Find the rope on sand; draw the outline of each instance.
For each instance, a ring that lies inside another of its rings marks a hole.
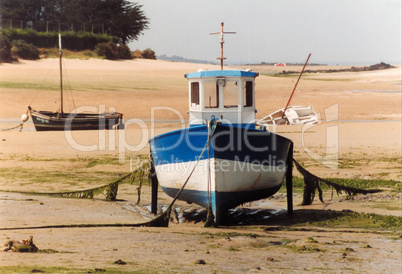
[[[106,197],[106,199],[112,201],[116,200],[117,193],[119,184],[125,183],[124,180],[130,177],[130,181],[134,182],[135,178],[139,178],[138,196],[137,205],[140,200],[140,192],[144,176],[148,174],[148,180],[151,175],[150,170],[150,162],[147,162],[132,172],[121,177],[117,180],[106,185],[86,190],[66,192],[44,193],[30,192],[8,191],[9,192],[19,193],[33,195],[46,195],[70,198],[91,198],[95,195],[103,193]],[[303,175],[305,184],[302,205],[311,205],[314,199],[316,190],[318,190],[320,201],[324,203],[320,183],[324,183],[334,188],[339,196],[343,191],[350,196],[358,194],[364,194],[381,192],[382,190],[375,189],[373,190],[367,190],[354,188],[340,185],[318,177],[314,175],[301,166],[294,158],[293,160],[297,169]],[[189,180],[194,170],[197,165],[196,164],[189,176],[171,203],[164,212],[147,222],[131,224],[83,224],[61,225],[54,225],[30,227],[0,228],[0,230],[15,230],[38,229],[65,228],[80,228],[103,227],[167,227],[169,223],[171,209]],[[208,212],[211,215],[207,221],[205,226],[214,226],[213,215],[209,207]],[[199,160],[205,151],[205,147],[199,158]]]
[[[25,123],[22,123],[18,125],[10,128],[5,129],[1,129],[1,131],[7,131],[15,129],[20,128],[20,132],[21,132],[23,128],[23,124]]]
[[[142,180],[145,174],[148,175],[148,181],[152,175],[150,171],[151,165],[150,161],[143,164],[133,172],[128,174],[109,184],[99,187],[86,190],[69,192],[46,193],[24,192],[15,192],[18,193],[40,195],[47,195],[63,197],[88,198],[92,198],[95,194],[107,192],[105,195],[108,200],[115,200],[117,195],[118,185],[131,175],[131,181],[132,183],[137,176],[141,182],[138,188],[138,204],[140,200],[140,191],[142,184]],[[140,227],[144,226],[149,227],[168,227],[172,207],[182,192],[192,175],[197,165],[206,149],[210,139],[211,134],[208,138],[206,143],[198,159],[196,164],[181,188],[165,211],[153,219],[147,222],[134,224],[93,224],[59,225],[42,226],[32,227],[8,228],[0,228],[0,230],[9,230],[32,229],[66,228],[99,227]]]
[[[0,130],[1,131],[7,131],[15,129],[20,128],[20,132],[22,131],[24,123],[27,121],[28,121],[29,117],[28,115],[29,109],[27,109],[27,112],[21,116],[22,123],[16,126],[9,128]]]
[[[106,199],[112,201],[116,200],[117,193],[119,184],[125,183],[124,180],[130,178],[131,183],[137,178],[139,179],[138,196],[138,203],[140,200],[140,193],[143,177],[146,175],[150,176],[149,167],[150,165],[148,161],[134,171],[121,177],[117,180],[106,185],[90,189],[78,191],[62,192],[47,193],[11,191],[3,191],[8,192],[32,195],[41,195],[54,196],[68,198],[91,198],[95,195],[103,193],[106,197]],[[169,222],[170,214],[171,209],[175,200],[174,200],[162,214],[151,220],[143,223],[127,224],[82,224],[60,225],[53,225],[29,227],[0,228],[0,230],[24,230],[41,229],[64,228],[80,228],[103,227],[167,227]]]
[[[105,185],[89,189],[83,190],[72,191],[64,192],[41,192],[19,191],[1,191],[6,192],[18,193],[30,195],[42,195],[59,197],[68,198],[85,198],[92,199],[95,195],[102,194],[106,197],[106,200],[111,201],[115,201],[117,196],[118,189],[118,185],[121,184],[126,183],[125,180],[129,177],[132,184],[137,177],[139,181],[138,194],[138,199],[137,204],[139,204],[140,198],[140,191],[142,183],[144,176],[148,175],[149,171],[149,162],[146,162],[138,168],[132,172],[127,174],[112,182]]]
[[[133,172],[128,174],[109,184],[99,187],[91,189],[79,191],[68,192],[46,193],[29,192],[7,191],[9,192],[36,195],[46,195],[73,198],[91,198],[95,195],[103,192],[109,200],[115,200],[117,194],[118,186],[121,183],[127,178],[131,176],[131,182],[138,176],[140,180],[140,185],[141,187],[142,177],[146,174],[151,175],[148,168],[150,164],[149,162],[144,164]],[[44,226],[26,227],[4,228],[0,228],[0,230],[16,230],[39,229],[66,228],[80,228],[103,227],[168,227],[172,207],[178,198],[192,174],[195,168],[195,167],[184,184],[171,203],[164,212],[147,222],[131,224],[83,224],[61,225],[52,225]],[[140,200],[140,186],[138,189],[139,196],[138,197],[138,203]]]

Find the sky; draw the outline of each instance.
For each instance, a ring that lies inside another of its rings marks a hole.
[[[402,9],[400,0],[203,0],[129,0],[142,6],[142,10],[149,19],[149,28],[128,46],[133,50],[150,48],[155,51],[156,55],[179,56],[191,59],[219,62],[215,59],[220,56],[219,35],[209,35],[214,32],[220,32],[220,23],[224,21],[224,31],[237,33],[224,36],[224,55],[227,64],[251,64],[279,62],[296,63],[304,63],[309,53],[312,54],[309,63],[336,65],[370,65],[382,62],[396,65],[401,64],[401,23]]]

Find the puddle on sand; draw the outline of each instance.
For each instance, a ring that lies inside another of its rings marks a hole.
[[[230,225],[248,225],[261,224],[269,222],[269,219],[275,216],[280,215],[286,213],[286,210],[282,209],[256,209],[242,208],[233,209],[229,210],[227,215],[225,219],[225,224]]]
[[[240,208],[230,209],[227,213],[224,221],[225,225],[245,225],[264,224],[268,223],[271,217],[287,213],[286,209],[248,208],[238,207]],[[207,218],[207,210],[203,208],[185,207],[177,206],[172,210],[171,217],[172,221],[179,224],[186,223],[196,223],[205,222]],[[139,214],[148,220],[154,218],[155,216],[151,214],[151,206],[149,205],[142,206],[125,204],[121,206],[126,209]],[[167,209],[168,205],[162,204],[158,204],[158,215]]]

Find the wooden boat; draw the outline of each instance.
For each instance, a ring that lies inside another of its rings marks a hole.
[[[311,106],[305,105],[307,106],[288,106],[287,110],[286,108],[279,109],[257,121],[256,124],[260,126],[279,125],[291,125],[314,124],[318,124],[318,116],[314,110]]]
[[[271,125],[291,125],[314,124],[318,124],[318,116],[311,106],[291,106],[289,105],[293,97],[294,92],[297,88],[298,83],[302,75],[311,55],[310,53],[305,63],[296,83],[285,107],[277,110],[257,121],[256,124],[263,127]]]
[[[76,130],[93,130],[116,129],[120,129],[124,128],[122,113],[111,113],[107,112],[98,114],[96,113],[68,113],[45,111],[37,111],[30,108],[32,107],[28,107],[28,110],[31,116],[36,130],[39,131],[53,131]]]
[[[60,70],[60,110],[56,112],[48,111],[37,111],[28,106],[28,112],[32,118],[36,131],[56,131],[79,130],[91,130],[114,129],[124,129],[123,118],[123,114],[116,112],[90,113],[75,113],[77,112],[67,113],[63,111],[63,90],[62,57],[61,36],[59,33],[59,48]]]
[[[197,72],[186,74],[189,84],[189,127],[160,135],[150,139],[151,158],[159,185],[169,196],[174,197],[179,193],[178,199],[191,203],[195,203],[211,210],[217,224],[223,223],[227,210],[247,202],[269,197],[277,192],[284,181],[286,173],[291,169],[293,145],[292,141],[284,137],[255,127],[255,79],[259,74],[251,71],[233,70],[202,70]]]

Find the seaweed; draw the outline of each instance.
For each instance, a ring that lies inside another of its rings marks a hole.
[[[108,201],[115,201],[117,196],[118,188],[119,184],[123,184],[128,177],[133,185],[133,183],[137,177],[139,181],[139,186],[137,189],[138,193],[138,197],[137,204],[139,204],[140,198],[140,194],[143,178],[144,176],[148,175],[149,171],[149,162],[147,162],[132,172],[127,174],[112,182],[101,186],[89,189],[73,191],[63,192],[40,192],[10,191],[6,191],[9,192],[18,193],[32,195],[44,195],[60,197],[67,198],[81,198],[92,199],[96,195],[103,194]]]
[[[325,179],[319,177],[311,173],[300,165],[294,158],[293,161],[298,171],[303,175],[304,181],[304,189],[302,205],[311,205],[314,200],[316,191],[317,190],[319,194],[320,201],[324,203],[322,190],[319,184],[325,184],[331,187],[336,190],[338,196],[344,192],[345,192],[347,196],[353,196],[357,194],[362,194],[377,193],[383,191],[379,189],[369,189],[369,190],[350,187],[338,184]]]
[[[126,179],[129,178],[132,185],[137,177],[139,181],[137,203],[139,205],[142,183],[146,175],[149,181],[152,174],[150,173],[151,162],[148,161],[132,172],[127,174],[112,182],[105,185],[94,188],[79,191],[61,192],[47,193],[29,192],[9,191],[19,193],[35,195],[46,195],[70,198],[92,198],[96,195],[100,194],[104,194],[107,200],[112,201],[116,200],[119,184],[126,183]],[[381,192],[383,190],[375,189],[368,190],[350,187],[338,184],[314,175],[304,168],[293,158],[296,168],[304,176],[304,191],[302,205],[311,205],[314,199],[316,191],[318,191],[320,201],[324,203],[323,196],[323,192],[321,188],[321,184],[325,184],[335,189],[338,195],[344,192],[349,196],[360,194],[364,194]],[[105,224],[95,225],[91,224],[71,225],[41,226],[43,227],[5,228],[0,228],[0,230],[21,229],[48,228],[84,227],[112,226],[135,227],[145,226],[152,227],[167,227],[169,223],[171,211],[174,204],[185,187],[196,167],[194,167],[189,176],[170,204],[165,211],[150,221],[136,224]],[[208,209],[208,216],[204,227],[212,227],[217,225],[215,224],[211,204]],[[206,147],[204,149],[200,156],[199,160],[204,152]]]

